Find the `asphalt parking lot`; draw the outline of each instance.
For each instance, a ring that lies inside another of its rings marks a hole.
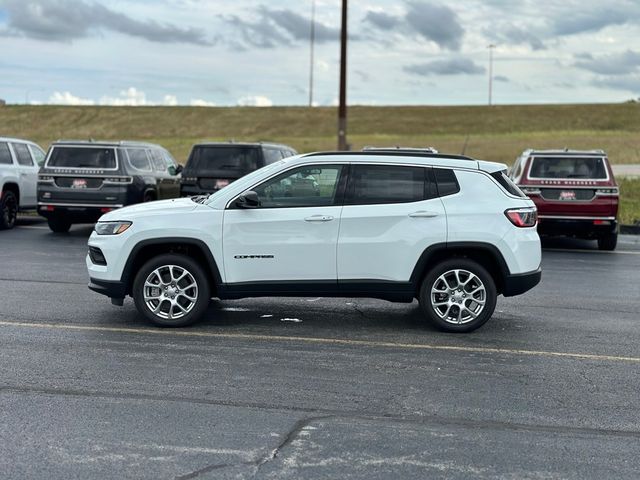
[[[15,230],[0,233],[0,471],[5,478],[279,478],[576,478],[637,478],[640,470],[640,287],[640,239],[623,235],[617,252],[601,253],[590,242],[564,241],[545,242],[542,284],[524,297],[500,298],[494,318],[480,330],[468,335],[442,334],[423,324],[416,303],[408,305],[361,299],[256,299],[212,303],[205,322],[183,330],[159,330],[139,320],[130,298],[122,309],[88,290],[84,259],[90,226],[75,226],[69,235],[53,235],[42,221],[27,216]]]

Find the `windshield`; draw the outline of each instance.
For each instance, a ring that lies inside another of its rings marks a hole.
[[[242,174],[255,170],[258,166],[259,152],[257,148],[253,147],[231,146],[198,146],[193,149],[191,157],[188,162],[187,167],[188,171],[195,171],[202,175],[209,173],[216,175],[223,171],[228,171],[229,173]]]
[[[607,175],[603,157],[539,157],[534,159],[530,171],[529,178],[558,179],[606,179]]]
[[[48,167],[71,168],[114,169],[117,167],[114,149],[110,148],[82,147],[54,147],[47,164]]]

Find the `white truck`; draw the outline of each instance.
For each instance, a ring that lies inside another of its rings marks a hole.
[[[35,210],[37,206],[37,193],[38,171],[46,156],[44,151],[35,143],[25,140],[0,137],[0,230],[13,228],[16,222],[17,212],[25,210]]]

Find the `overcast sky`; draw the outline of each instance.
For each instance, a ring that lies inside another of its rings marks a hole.
[[[305,105],[308,101],[310,0],[0,0],[0,97],[11,103],[222,105]],[[494,101],[500,104],[538,103],[617,102],[640,97],[640,0],[458,0],[445,2],[426,0],[351,0],[349,14],[350,43],[348,100],[350,104],[485,104],[488,96],[488,44],[495,44]],[[340,0],[317,0],[315,102],[319,105],[332,105],[336,102],[338,83]]]

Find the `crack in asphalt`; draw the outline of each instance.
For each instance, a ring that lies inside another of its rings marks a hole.
[[[253,460],[235,463],[213,464],[204,467],[186,474],[175,477],[175,480],[188,480],[199,477],[199,476],[219,469],[244,466],[256,468],[251,478],[255,478],[259,473],[262,466],[277,458],[280,452],[287,446],[292,443],[304,428],[312,422],[332,417],[324,414],[323,416],[316,416],[306,417],[296,421],[293,425],[284,435],[283,439],[269,454]]]
[[[200,398],[145,394],[105,392],[5,385],[0,385],[0,394],[26,394],[83,397],[96,398],[163,401],[220,406],[289,412],[303,412],[316,414],[306,420],[310,422],[316,419],[353,419],[367,421],[388,421],[398,423],[414,425],[442,425],[481,429],[507,430],[556,433],[590,434],[601,436],[610,436],[632,438],[640,438],[640,430],[620,430],[603,428],[560,425],[539,425],[509,422],[496,420],[481,420],[466,418],[445,417],[433,414],[415,415],[403,415],[355,410],[342,410],[257,403],[210,400]],[[287,438],[294,438],[304,426],[297,429],[294,425]],[[280,448],[289,444],[286,438]]]

